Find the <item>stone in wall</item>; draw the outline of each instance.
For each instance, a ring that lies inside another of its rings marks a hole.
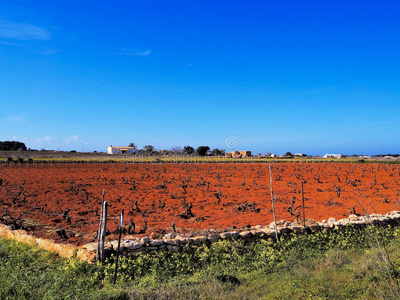
[[[238,232],[234,231],[235,232],[225,232],[220,234],[220,237],[223,239],[236,239],[238,236],[239,235]]]
[[[172,252],[178,252],[180,251],[180,247],[178,246],[171,245],[167,245],[167,249]]]

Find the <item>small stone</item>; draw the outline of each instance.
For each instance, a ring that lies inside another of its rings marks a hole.
[[[118,241],[112,241],[111,243],[111,247],[112,245],[113,250],[117,251],[118,249]],[[120,244],[120,250],[121,252],[124,248],[124,245],[122,244]]]
[[[150,233],[149,237],[150,239],[154,239],[157,238],[157,233],[153,231],[153,232]]]
[[[172,239],[175,238],[176,234],[174,233],[169,233],[165,235],[164,234],[164,238],[168,239]]]
[[[238,235],[238,233],[236,232],[223,232],[225,233],[221,233],[220,236],[223,239],[235,239]]]
[[[180,243],[178,244],[185,245],[189,244],[189,240],[187,238],[183,237],[177,237],[176,240]]]
[[[132,252],[141,252],[146,250],[148,248],[145,246],[143,246],[139,248],[134,250],[129,250]]]
[[[164,243],[171,245],[177,246],[178,244],[179,246],[179,241],[178,241],[174,239],[164,239]]]
[[[291,223],[287,222],[289,221],[284,220],[280,220],[276,222],[277,224],[278,225],[285,226]]]
[[[86,249],[88,251],[93,252],[97,252],[98,244],[97,242],[93,242],[93,243],[86,244],[81,247],[82,249]]]
[[[297,233],[300,233],[304,231],[304,227],[302,226],[296,226],[296,225],[292,227],[292,230]]]
[[[245,239],[249,239],[253,236],[251,232],[249,231],[242,231],[244,232],[240,232],[239,235],[241,238]]]
[[[212,234],[208,236],[208,240],[212,243],[213,243],[217,242],[220,238],[220,236],[216,234]]]
[[[365,224],[365,223],[366,222],[357,220],[356,221],[352,221],[349,223],[353,225],[357,225],[361,226]]]
[[[164,244],[164,241],[162,240],[150,240],[149,244],[151,245],[149,246],[156,247],[160,246]]]
[[[284,234],[288,234],[292,232],[292,230],[288,227],[278,227],[278,229],[279,233]]]
[[[147,236],[146,236],[141,239],[141,243],[146,244],[150,242],[150,238]]]
[[[113,248],[112,244],[110,242],[106,242],[108,243],[105,243],[104,248],[105,251],[111,251]]]
[[[328,219],[327,223],[330,227],[334,227],[336,222],[336,219],[331,217],[331,218]]]
[[[138,249],[144,245],[143,243],[136,242],[130,241],[132,242],[126,243],[124,245],[125,247],[130,250],[134,250]]]
[[[265,227],[261,229],[262,232],[266,234],[270,234],[268,233],[273,232],[276,230],[266,227]]]
[[[400,215],[393,214],[386,216],[393,220],[397,220],[400,219]]]
[[[388,217],[383,216],[378,218],[379,221],[384,223],[390,220]]]
[[[350,214],[348,218],[349,220],[353,221],[358,220],[358,216],[354,214]]]
[[[255,237],[260,237],[264,232],[263,233],[262,228],[259,229],[261,230],[251,230],[250,233]],[[272,229],[267,229],[270,230]],[[266,226],[265,228],[267,228]]]
[[[150,246],[146,248],[146,249],[150,251],[154,250],[158,250],[158,247],[154,247]]]
[[[369,219],[370,223],[375,224],[379,223],[379,221],[377,217],[372,217]]]
[[[314,224],[312,225],[307,226],[313,231],[316,231],[320,229],[320,227],[318,225]]]
[[[180,251],[180,247],[179,246],[167,245],[167,249],[172,252],[178,252]]]
[[[198,237],[193,237],[192,240],[191,244],[194,245],[199,245],[207,238],[204,236],[196,236]]]
[[[262,229],[262,231],[266,236],[270,237],[274,237],[276,236],[275,231],[275,230],[270,229],[265,227],[265,228]]]

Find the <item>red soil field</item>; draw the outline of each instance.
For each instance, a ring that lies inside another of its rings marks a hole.
[[[105,189],[105,199],[109,204],[107,229],[111,232],[107,239],[116,238],[120,210],[125,209],[124,227],[127,228],[130,220],[136,224],[135,236],[147,224],[146,234],[155,237],[174,231],[170,226],[174,221],[177,232],[193,234],[202,230],[240,228],[244,226],[266,225],[273,221],[270,191],[269,165],[262,163],[198,163],[176,164],[160,163],[112,164],[92,163],[82,164],[66,163],[54,164],[50,163],[40,164],[0,164],[0,220],[10,222],[9,215],[16,219],[21,212],[25,230],[36,236],[53,239],[61,243],[84,244],[95,239],[98,228],[102,194]],[[272,163],[272,174],[277,220],[284,219],[293,222],[296,214],[302,221],[302,181],[304,186],[305,210],[306,217],[320,221],[329,217],[342,218],[352,213],[362,214],[383,213],[400,209],[400,165],[343,163],[286,163]],[[55,231],[59,228],[65,228],[68,239],[60,237]],[[290,213],[290,206],[296,210]]]

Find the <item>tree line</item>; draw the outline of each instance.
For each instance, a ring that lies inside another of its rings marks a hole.
[[[138,150],[136,145],[133,143],[131,143],[127,146],[133,147],[136,153],[148,155],[157,154],[169,154],[186,155],[190,155],[207,156],[222,156],[226,153],[224,149],[215,148],[211,150],[209,146],[200,146],[195,149],[191,146],[184,146],[183,148],[179,147],[174,147],[170,150],[166,150],[156,151],[153,145],[145,145],[142,149]]]
[[[3,151],[22,151],[27,150],[27,148],[25,144],[21,142],[15,141],[0,141],[0,150]]]

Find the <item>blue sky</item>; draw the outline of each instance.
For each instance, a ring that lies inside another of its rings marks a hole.
[[[231,150],[225,140],[232,135],[239,143],[234,149],[283,154],[289,151],[313,154],[337,153],[352,154],[400,153],[400,18],[400,4],[396,1],[139,1],[130,0],[110,1],[42,1],[0,1],[0,140],[18,140],[35,149],[105,151],[110,144],[125,146],[132,142],[141,147],[150,144],[159,149],[190,145],[194,147],[205,145]]]

